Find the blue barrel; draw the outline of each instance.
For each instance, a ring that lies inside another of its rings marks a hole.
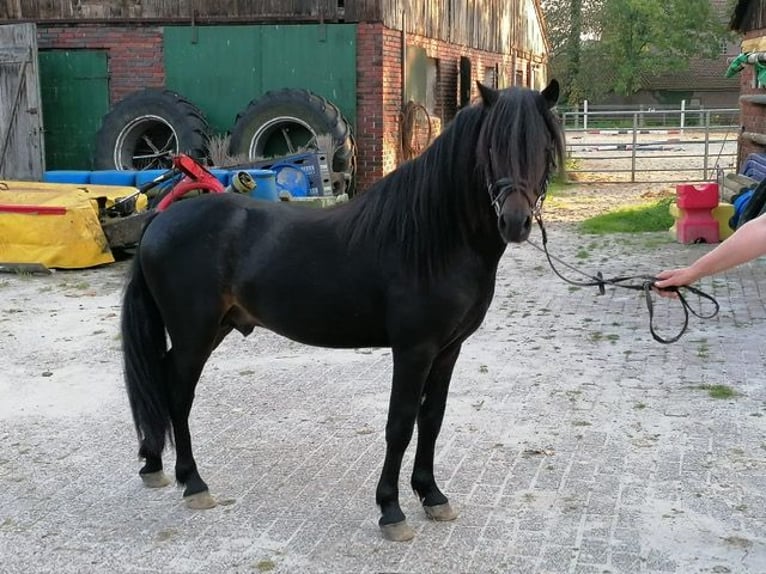
[[[45,171],[43,175],[43,181],[50,183],[86,184],[90,182],[90,171],[78,170],[52,170],[50,171]]]
[[[219,180],[219,182],[225,187],[229,184],[231,175],[229,170],[216,168],[208,170]]]
[[[135,186],[136,178],[136,172],[131,170],[103,170],[99,171],[92,171],[90,177],[90,184],[122,186]]]
[[[271,168],[275,173],[277,192],[286,191],[290,193],[292,197],[305,197],[309,195],[310,187],[309,177],[297,166],[286,164],[276,164]]]
[[[255,180],[256,188],[250,194],[251,197],[262,200],[269,201],[279,201],[276,180],[276,174],[273,170],[261,169],[247,169],[246,172]]]

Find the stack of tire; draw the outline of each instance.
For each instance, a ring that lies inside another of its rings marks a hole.
[[[317,144],[319,138],[330,142],[332,159],[331,168],[334,194],[351,193],[353,189],[356,149],[350,124],[335,105],[323,97],[304,89],[281,89],[267,92],[259,98],[253,99],[237,117],[231,130],[230,151],[231,156],[245,155],[251,161],[293,154]],[[131,94],[116,104],[104,118],[96,137],[95,170],[137,170],[170,168],[172,155],[183,152],[203,162],[208,162],[209,128],[204,115],[198,107],[174,91],[150,88]]]

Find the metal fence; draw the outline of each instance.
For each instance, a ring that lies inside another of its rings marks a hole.
[[[565,128],[568,159],[568,171],[572,179],[601,183],[671,183],[708,181],[717,179],[721,171],[736,171],[737,139],[740,109],[677,109],[597,110],[585,108],[581,111],[565,111],[560,115]]]

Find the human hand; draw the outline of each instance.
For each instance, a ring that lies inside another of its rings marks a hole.
[[[668,289],[672,287],[678,287],[688,285],[697,280],[689,267],[666,270],[657,274],[656,279],[652,287],[660,296],[668,298],[677,298],[678,294],[676,290]]]

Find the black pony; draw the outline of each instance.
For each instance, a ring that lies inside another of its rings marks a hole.
[[[398,168],[348,203],[325,209],[261,202],[233,194],[212,195],[176,203],[153,219],[145,230],[124,297],[122,331],[127,390],[145,464],[139,473],[150,487],[169,484],[160,459],[171,429],[176,451],[175,480],[185,485],[184,498],[193,509],[215,506],[193,458],[188,420],[197,383],[210,354],[233,329],[246,336],[259,326],[306,344],[334,348],[392,347],[393,377],[385,436],[387,447],[375,498],[382,514],[379,523],[386,538],[403,541],[414,536],[399,505],[399,477],[402,460],[417,421],[419,434],[411,483],[430,519],[451,520],[457,516],[433,476],[434,451],[443,418],[451,376],[463,342],[479,327],[492,300],[498,263],[508,242],[522,243],[530,233],[534,211],[539,208],[552,170],[563,161],[563,138],[557,118],[551,110],[559,97],[556,80],[541,92],[516,87],[497,91],[479,84],[480,101],[462,110],[422,155]]]

